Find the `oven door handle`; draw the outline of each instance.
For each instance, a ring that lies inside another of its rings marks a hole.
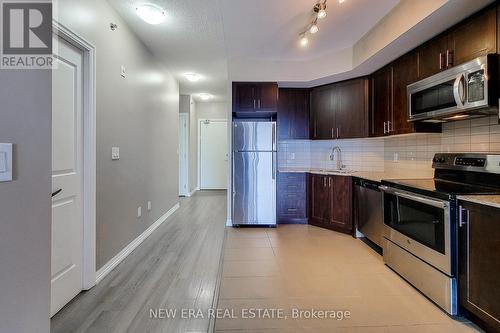
[[[395,196],[407,199],[435,207],[443,209],[447,208],[448,204],[446,201],[437,200],[422,196],[417,195],[410,193],[398,191],[392,188],[385,186],[380,186],[379,189],[384,192],[386,193],[395,195]]]

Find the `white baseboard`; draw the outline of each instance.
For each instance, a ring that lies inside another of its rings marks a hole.
[[[110,260],[102,267],[96,272],[96,285],[105,277],[142,243],[145,240],[164,222],[180,207],[180,203],[178,203],[163,215],[147,229]]]
[[[190,196],[194,195],[195,192],[200,190],[199,186],[198,188],[197,186],[194,190],[186,195],[188,197],[192,197]]]
[[[232,219],[228,218],[226,221],[226,226],[231,227],[232,225]]]

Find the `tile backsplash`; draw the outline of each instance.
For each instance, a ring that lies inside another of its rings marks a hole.
[[[396,177],[431,177],[433,173],[432,167],[432,157],[439,152],[483,152],[500,153],[500,127],[497,116],[447,123],[443,124],[443,133],[429,134],[414,134],[380,138],[315,141],[309,140],[300,140],[280,141],[278,149],[279,168],[330,169],[336,167],[336,154],[334,160],[330,159],[333,147],[338,146],[342,149],[343,164],[349,169],[357,171],[372,171],[379,172],[384,171]]]

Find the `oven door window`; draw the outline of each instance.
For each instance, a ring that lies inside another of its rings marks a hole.
[[[405,235],[445,255],[445,210],[441,208],[436,207],[386,193],[384,203],[385,224]]]
[[[453,92],[453,88],[455,80],[447,81],[423,90],[411,94],[411,112],[412,116],[420,115],[429,112],[436,111],[452,107],[457,107]]]

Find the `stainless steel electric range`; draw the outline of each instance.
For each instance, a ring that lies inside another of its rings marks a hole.
[[[439,306],[452,315],[456,315],[458,310],[457,299],[457,242],[460,213],[457,206],[457,196],[462,195],[500,194],[500,155],[470,154],[436,154],[433,160],[434,179],[383,180],[380,188],[384,193],[384,262]]]

